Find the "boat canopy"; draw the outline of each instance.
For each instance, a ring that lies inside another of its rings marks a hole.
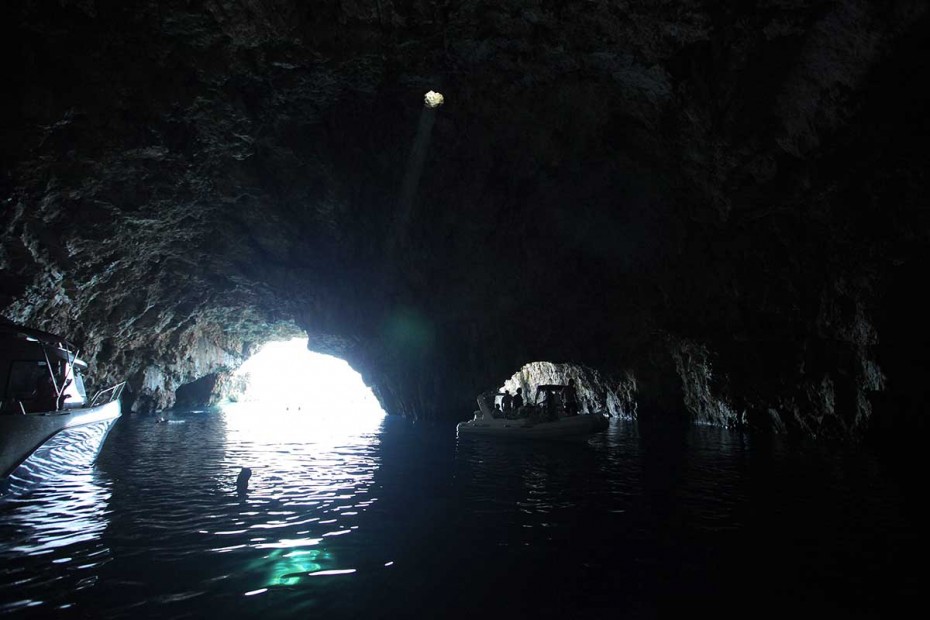
[[[19,348],[28,347],[30,343],[36,343],[49,354],[83,369],[87,369],[87,363],[77,357],[78,348],[71,342],[59,336],[43,331],[18,325],[0,317],[0,338],[6,340],[5,346],[12,348]],[[13,351],[5,351],[2,357],[13,357]]]
[[[37,341],[43,344],[73,352],[77,352],[77,347],[69,341],[56,335],[43,331],[18,325],[0,317],[0,335],[13,335],[18,336],[27,340]]]
[[[537,391],[543,391],[547,392],[552,391],[563,391],[569,386],[561,384],[544,384],[537,386]]]

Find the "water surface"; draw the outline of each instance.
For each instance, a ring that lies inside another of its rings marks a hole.
[[[615,420],[608,431],[579,441],[530,443],[456,439],[452,424],[424,425],[396,419],[368,419],[349,424],[308,411],[177,412],[161,425],[149,417],[124,416],[114,427],[95,465],[80,461],[0,501],[0,612],[12,615],[111,618],[170,617],[392,617],[461,618],[493,613],[527,617],[647,618],[704,612],[733,617],[763,613],[832,613],[852,617],[889,617],[915,602],[924,571],[912,569],[926,548],[903,482],[866,451],[787,443],[716,429],[648,429]],[[235,478],[244,465],[253,471],[247,494],[236,493]]]

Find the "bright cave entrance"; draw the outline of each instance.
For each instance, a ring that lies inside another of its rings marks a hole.
[[[235,405],[250,408],[260,408],[266,411],[282,411],[356,418],[383,418],[385,414],[378,401],[359,373],[353,370],[345,360],[307,350],[306,338],[296,338],[291,340],[266,343],[235,372],[234,381],[241,386]]]

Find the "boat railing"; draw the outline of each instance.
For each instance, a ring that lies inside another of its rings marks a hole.
[[[108,388],[98,391],[95,395],[90,404],[90,407],[99,406],[113,401],[119,399],[125,385],[125,382],[121,382]]]

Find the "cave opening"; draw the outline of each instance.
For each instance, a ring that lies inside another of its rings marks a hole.
[[[294,338],[289,340],[267,342],[238,368],[233,375],[234,388],[230,395],[230,404],[240,408],[282,411],[296,411],[362,418],[380,418],[386,415],[377,399],[358,373],[344,360],[308,350],[306,338]]]
[[[497,390],[498,394],[508,393],[512,395],[517,394],[519,389],[523,403],[533,405],[542,405],[546,396],[541,392],[544,385],[568,385],[572,382],[577,400],[579,414],[602,413],[611,417],[631,420],[637,418],[637,407],[636,403],[637,383],[632,371],[610,372],[574,362],[533,361],[526,363],[501,385]]]

